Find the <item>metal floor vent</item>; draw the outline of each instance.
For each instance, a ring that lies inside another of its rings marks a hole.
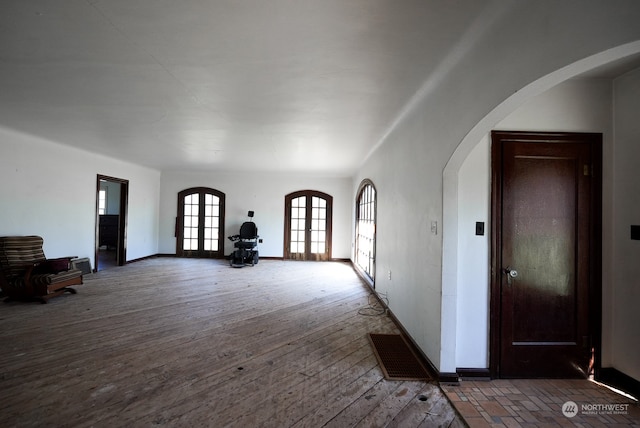
[[[386,379],[395,380],[429,380],[431,377],[409,345],[401,335],[395,334],[383,334],[369,333],[369,338],[373,348],[374,352]]]

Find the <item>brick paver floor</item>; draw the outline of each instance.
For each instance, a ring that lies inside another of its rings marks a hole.
[[[640,427],[640,407],[637,401],[613,391],[599,384],[586,380],[557,380],[553,379],[517,380],[501,380],[486,381],[461,381],[459,385],[442,385],[444,392],[470,427],[575,427]]]

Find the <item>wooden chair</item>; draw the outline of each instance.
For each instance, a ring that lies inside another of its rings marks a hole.
[[[83,284],[82,271],[70,268],[70,260],[75,257],[67,257],[52,259],[46,259],[43,250],[43,238],[39,236],[11,236],[9,237],[0,237],[0,286],[7,299],[26,300],[36,300],[46,303],[51,298],[66,292],[76,294],[75,290],[69,286]]]

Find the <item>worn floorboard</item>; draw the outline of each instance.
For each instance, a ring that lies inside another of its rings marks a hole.
[[[368,305],[369,292],[348,264],[262,260],[257,266],[233,269],[223,260],[154,258],[88,275],[76,295],[66,295],[50,300],[47,305],[13,302],[0,306],[0,427],[105,427],[186,426],[239,427],[464,426],[437,384],[418,381],[389,381],[384,378],[368,342],[367,332],[399,333],[388,316],[363,316],[357,312]]]

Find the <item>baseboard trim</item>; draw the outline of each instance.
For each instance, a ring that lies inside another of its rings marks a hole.
[[[357,265],[350,259],[347,260],[351,263],[352,268],[364,283],[369,286],[372,290],[375,290],[375,285],[373,280]]]
[[[491,380],[490,370],[487,368],[456,368],[457,376],[462,380],[468,379],[469,380]]]
[[[443,372],[439,372],[438,379],[439,383],[443,383],[447,384],[458,385],[460,381],[460,379],[458,375],[458,373]]]
[[[128,260],[127,260],[125,264],[129,264],[134,263],[141,261],[150,259],[155,258],[160,256],[157,254],[153,254],[155,255],[150,255],[134,259]]]
[[[637,399],[640,399],[640,381],[614,368],[610,367],[604,368],[604,367],[597,371],[595,379],[600,382],[625,392],[631,395]]]

